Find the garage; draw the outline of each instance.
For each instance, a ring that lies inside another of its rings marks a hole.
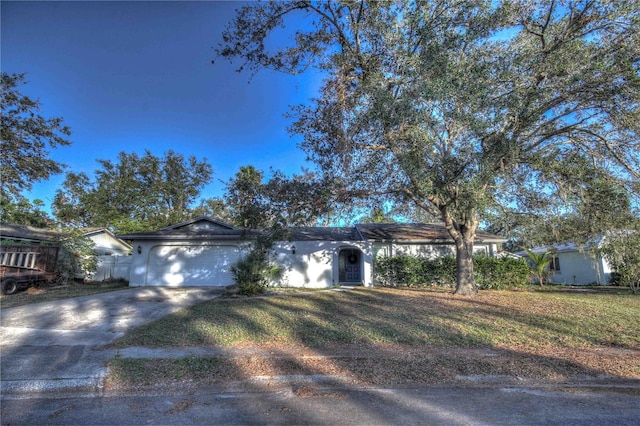
[[[232,285],[234,281],[230,268],[240,257],[240,248],[234,245],[201,245],[156,245],[149,250],[147,273],[144,285],[151,286],[225,286]]]
[[[123,240],[131,241],[132,250],[129,285],[133,287],[141,286],[194,287],[208,286],[223,287],[234,285],[235,281],[230,269],[240,259],[241,255],[251,250],[261,232],[238,227],[207,217],[202,217],[157,230],[120,235]]]

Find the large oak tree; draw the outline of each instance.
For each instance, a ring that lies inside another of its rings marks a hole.
[[[401,203],[411,203],[441,219],[455,242],[457,259],[457,294],[477,293],[473,276],[472,250],[476,231],[486,212],[543,209],[548,201],[572,193],[579,185],[575,178],[588,172],[606,176],[630,194],[638,194],[640,141],[638,137],[640,89],[640,8],[637,0],[604,1],[588,0],[545,1],[442,0],[436,1],[302,1],[255,3],[240,8],[225,32],[217,56],[242,61],[241,67],[255,71],[266,68],[295,74],[315,67],[326,76],[317,98],[293,109],[294,123],[290,130],[303,136],[302,147],[326,175],[339,179],[352,196],[391,199]],[[282,42],[282,28],[293,37]],[[279,37],[267,40],[275,32]]]

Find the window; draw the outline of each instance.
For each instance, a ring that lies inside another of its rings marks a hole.
[[[556,273],[560,272],[560,265],[559,258],[557,255],[553,255],[551,259],[550,266],[549,268],[552,273]]]

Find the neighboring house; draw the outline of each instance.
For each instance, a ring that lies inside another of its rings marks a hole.
[[[100,228],[86,230],[84,236],[93,241],[95,250],[98,255],[98,268],[95,273],[89,274],[86,278],[93,280],[100,281],[111,278],[129,279],[129,269],[131,246],[106,229]],[[63,233],[56,230],[4,223],[0,223],[0,240],[5,241],[16,241],[26,243],[50,243],[58,241],[64,237]],[[86,274],[80,272],[76,278],[85,278]]]
[[[294,287],[325,288],[340,284],[359,284],[372,287],[374,278],[373,263],[374,256],[418,255],[432,257],[455,254],[453,242],[444,226],[439,224],[360,224],[352,227],[302,227],[290,229],[288,240],[274,243],[272,260],[283,267],[283,276],[275,285]],[[260,232],[233,226],[215,219],[202,217],[155,231],[119,235],[119,238],[132,241],[133,251],[129,286],[227,286],[235,283],[230,267],[252,248]],[[507,241],[503,238],[478,230],[474,251],[493,256],[497,253],[497,245]]]
[[[580,250],[574,243],[567,243],[538,247],[531,249],[534,253],[544,253],[549,251],[552,257],[549,269],[550,273],[549,277],[549,281],[555,284],[582,285],[596,284],[601,285],[608,285],[611,277],[612,269],[607,260],[587,250]],[[527,259],[527,254],[524,250],[515,254],[517,254]],[[593,243],[598,244],[599,240]]]
[[[4,241],[8,240],[26,243],[32,243],[36,244],[43,243],[52,243],[58,241],[63,237],[62,233],[54,230],[43,228],[39,228],[23,225],[19,225],[0,222],[0,240]]]
[[[86,229],[84,236],[93,241],[95,250],[98,256],[98,263],[96,271],[85,277],[93,281],[103,281],[109,279],[123,279],[128,280],[130,272],[131,256],[132,247],[124,241],[120,239],[106,228]]]

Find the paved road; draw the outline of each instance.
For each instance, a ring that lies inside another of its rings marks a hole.
[[[299,387],[264,391],[222,392],[200,390],[194,393],[152,396],[129,395],[117,396],[68,397],[41,399],[3,399],[2,404],[2,423],[6,425],[17,424],[89,424],[96,425],[119,424],[123,425],[178,424],[208,425],[257,424],[308,424],[355,425],[400,424],[458,425],[637,425],[640,418],[640,397],[621,393],[511,388],[342,389],[338,388],[311,388]]]
[[[217,289],[195,288],[176,289],[144,287],[128,289],[62,300],[22,306],[0,310],[0,388],[4,394],[15,391],[34,391],[81,386],[90,388],[98,386],[105,373],[104,362],[116,355],[114,350],[99,350],[100,347],[123,335],[127,331],[188,306],[218,297],[222,292]]]

